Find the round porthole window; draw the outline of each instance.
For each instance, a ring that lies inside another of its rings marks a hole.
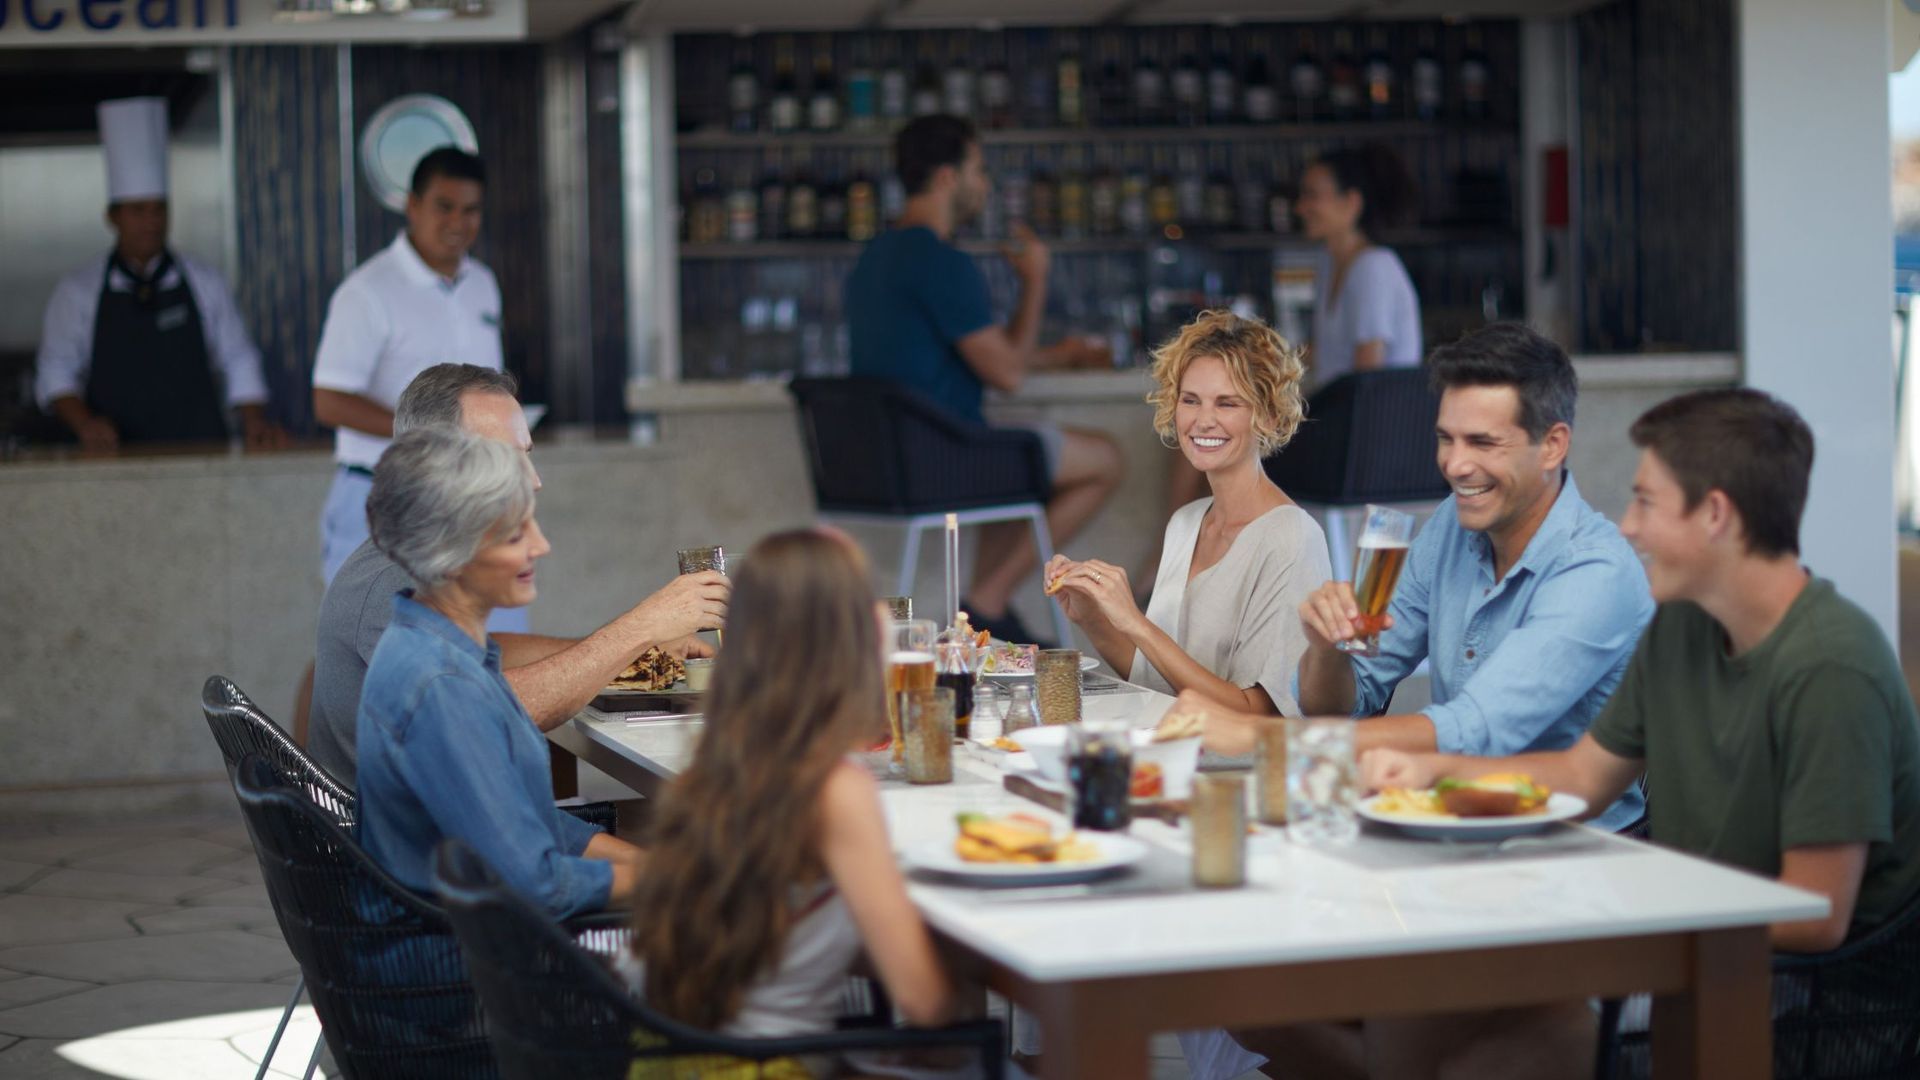
[[[478,144],[473,125],[457,106],[441,97],[428,94],[414,94],[396,98],[378,110],[368,122],[359,139],[360,164],[365,181],[378,200],[392,211],[403,212],[414,168],[427,153],[441,146],[453,145],[469,153],[478,153]]]

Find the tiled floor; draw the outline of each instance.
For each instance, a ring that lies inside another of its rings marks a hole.
[[[131,825],[123,828],[0,827],[0,1058],[0,1076],[10,1080],[111,1077],[135,1080],[250,1080],[299,973],[281,938],[238,814],[232,818]],[[275,1056],[272,1076],[301,1076],[319,1030],[310,1008],[302,1006]],[[1187,1080],[1187,1070],[1171,1037],[1155,1040],[1154,1080]]]

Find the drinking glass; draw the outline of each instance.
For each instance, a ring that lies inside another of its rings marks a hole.
[[[1193,784],[1190,811],[1193,863],[1191,867],[1195,886],[1210,888],[1238,887],[1245,884],[1247,835],[1246,790],[1244,776],[1214,773],[1196,776]]]
[[[722,546],[717,545],[709,547],[699,547],[680,550],[676,552],[680,576],[709,571],[715,571],[723,574],[727,573],[726,556]],[[717,627],[714,629],[716,645],[723,644],[724,630]]]
[[[1400,574],[1404,567],[1414,531],[1415,519],[1411,514],[1378,505],[1367,505],[1365,523],[1355,556],[1354,591],[1360,614],[1356,621],[1359,631],[1355,638],[1336,643],[1337,649],[1357,656],[1374,657],[1379,655],[1379,638]]]
[[[1079,723],[1081,716],[1080,652],[1072,649],[1040,650],[1035,661],[1035,685],[1041,723],[1047,725]]]
[[[882,603],[885,604],[891,619],[901,621],[913,619],[913,598],[909,596],[890,596],[882,598]]]
[[[954,692],[944,686],[929,689],[905,691],[900,697],[905,753],[906,780],[916,784],[948,783],[952,781],[953,742],[955,729]]]
[[[1074,827],[1105,831],[1124,830],[1130,823],[1131,737],[1130,726],[1124,719],[1108,719],[1079,721],[1068,728],[1067,749],[1067,774],[1072,795]]]
[[[1287,751],[1289,836],[1294,842],[1329,846],[1349,844],[1357,840],[1359,791],[1354,740],[1355,720],[1343,718],[1290,719]]]
[[[932,620],[899,620],[890,625],[887,673],[887,702],[889,721],[889,742],[874,749],[891,747],[893,764],[903,765],[905,748],[902,736],[900,695],[908,691],[934,688],[936,678],[933,645],[937,629]]]
[[[1258,819],[1262,824],[1281,825],[1288,821],[1288,753],[1289,725],[1286,719],[1274,717],[1261,717],[1257,722],[1255,756],[1256,802],[1258,809]]]

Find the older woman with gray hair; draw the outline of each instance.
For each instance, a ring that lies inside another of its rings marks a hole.
[[[421,429],[396,438],[377,464],[367,508],[372,541],[418,583],[393,598],[393,617],[372,656],[360,699],[356,734],[362,843],[375,860],[409,887],[428,889],[432,853],[443,839],[460,838],[488,859],[512,887],[557,917],[598,909],[632,894],[643,853],[554,807],[546,742],[502,674],[499,645],[486,635],[486,619],[494,608],[523,606],[535,599],[535,563],[551,550],[534,519],[535,481],[524,456],[505,444],[456,430]]]

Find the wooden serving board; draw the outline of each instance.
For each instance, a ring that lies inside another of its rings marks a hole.
[[[1008,771],[1003,778],[1003,786],[1007,791],[1063,814],[1071,812],[1066,793],[1037,783],[1027,776]],[[1157,799],[1153,800],[1130,800],[1130,810],[1134,817],[1150,818],[1177,825],[1187,814],[1188,804],[1182,800]]]
[[[604,688],[591,702],[592,707],[606,713],[614,713],[669,708],[687,705],[697,710],[703,698],[703,692],[691,690],[681,685],[666,690],[646,691],[609,686]]]

